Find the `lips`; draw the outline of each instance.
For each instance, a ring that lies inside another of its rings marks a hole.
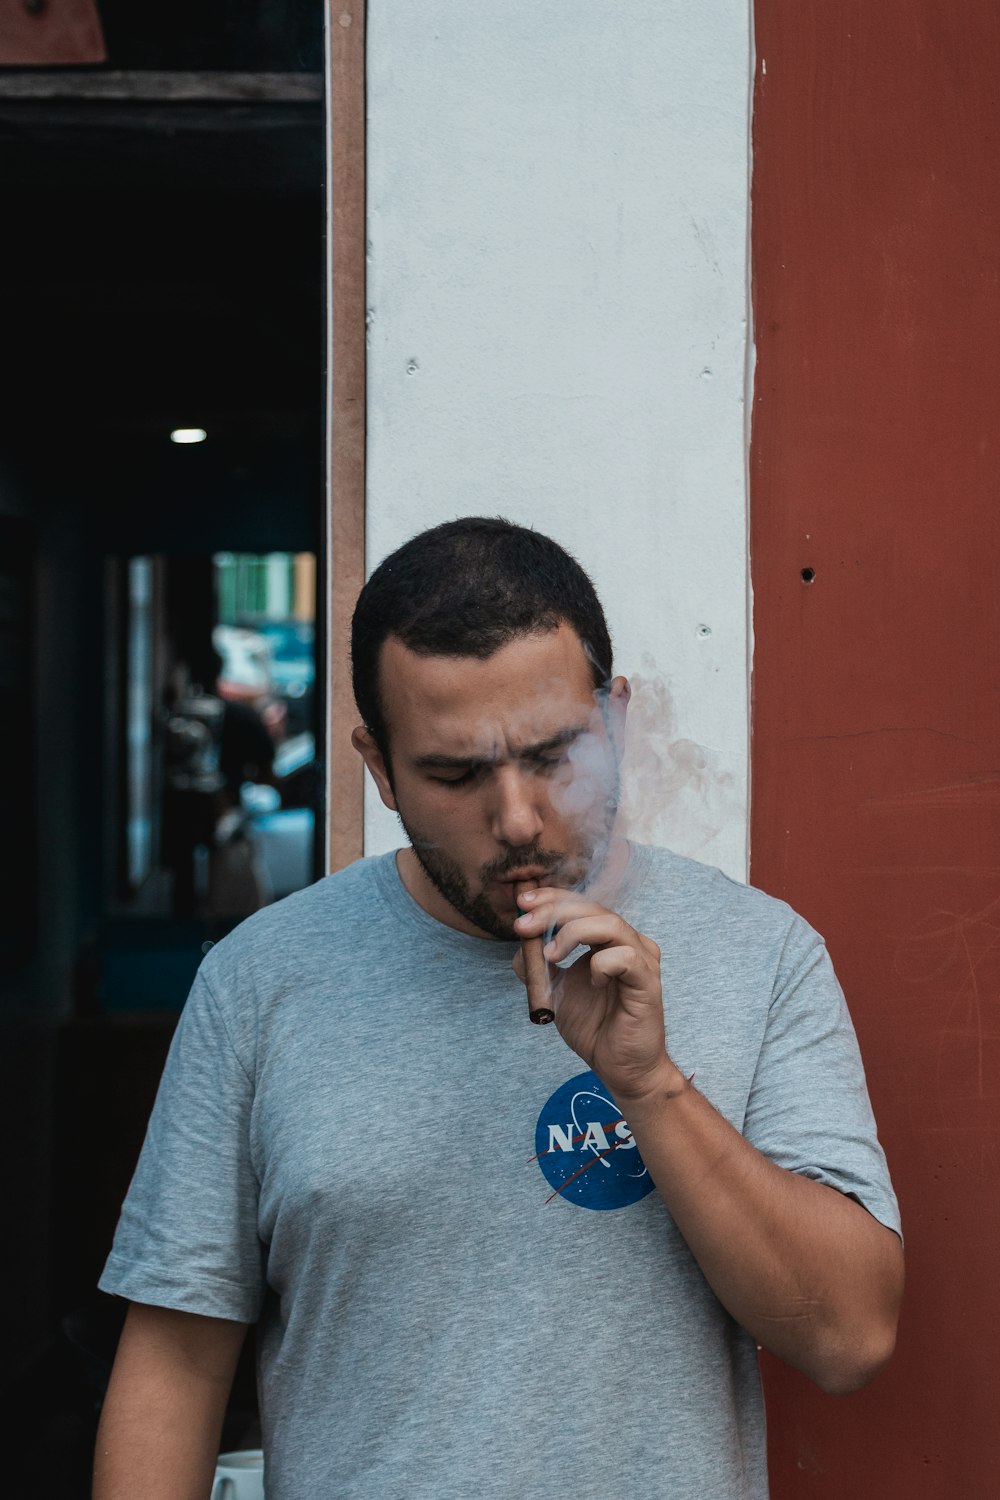
[[[543,880],[550,873],[547,869],[536,866],[524,866],[512,872],[506,872],[499,879],[500,883],[511,884],[532,880]]]

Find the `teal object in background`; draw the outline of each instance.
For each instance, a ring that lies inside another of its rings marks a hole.
[[[181,1011],[203,955],[200,947],[133,948],[105,950],[103,961],[103,1007],[106,1012]]]

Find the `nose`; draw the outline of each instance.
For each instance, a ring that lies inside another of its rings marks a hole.
[[[493,781],[493,805],[491,811],[492,834],[498,842],[514,847],[531,844],[541,833],[544,825],[541,804],[535,779],[515,763],[497,768]]]

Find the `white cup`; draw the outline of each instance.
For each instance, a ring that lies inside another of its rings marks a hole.
[[[262,1450],[246,1450],[219,1454],[211,1496],[211,1500],[264,1500],[264,1463]]]

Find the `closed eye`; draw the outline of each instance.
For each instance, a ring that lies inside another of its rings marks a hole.
[[[552,772],[564,764],[566,760],[566,756],[562,754],[550,754],[534,756],[527,759],[527,763],[533,770],[541,772]]]
[[[474,766],[462,771],[447,772],[434,774],[431,779],[440,784],[455,787],[470,785],[482,778],[485,768],[481,766]]]

